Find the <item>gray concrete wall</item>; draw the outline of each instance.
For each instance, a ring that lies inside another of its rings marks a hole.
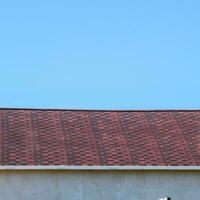
[[[80,172],[53,172],[8,172],[0,173],[0,200],[156,200],[161,197],[170,196],[174,200],[200,200],[200,173],[194,172],[187,173],[185,172],[144,172]]]

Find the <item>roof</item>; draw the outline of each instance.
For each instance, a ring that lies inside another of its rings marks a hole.
[[[3,166],[59,166],[81,166],[111,166],[111,168],[117,166],[162,166],[200,166],[200,110],[154,111],[114,111],[82,110],[70,110],[14,109],[0,109],[0,165]]]

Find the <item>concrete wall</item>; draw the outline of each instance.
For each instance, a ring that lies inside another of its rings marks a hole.
[[[53,172],[0,172],[0,200],[156,200],[161,197],[170,196],[174,200],[200,200],[200,173],[190,172],[147,172],[99,172],[94,172]]]

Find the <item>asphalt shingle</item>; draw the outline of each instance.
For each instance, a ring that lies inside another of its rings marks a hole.
[[[88,165],[92,166],[97,165],[117,165],[121,166],[128,165],[155,166],[200,166],[200,111],[106,111],[72,110],[48,110],[14,109],[0,109],[0,165]]]

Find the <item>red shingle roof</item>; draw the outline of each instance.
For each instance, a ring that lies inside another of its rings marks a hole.
[[[192,165],[200,166],[200,111],[94,111],[72,110],[31,110],[9,109],[0,109],[0,165],[121,165],[140,165],[145,166],[149,165],[162,166],[188,166]]]

